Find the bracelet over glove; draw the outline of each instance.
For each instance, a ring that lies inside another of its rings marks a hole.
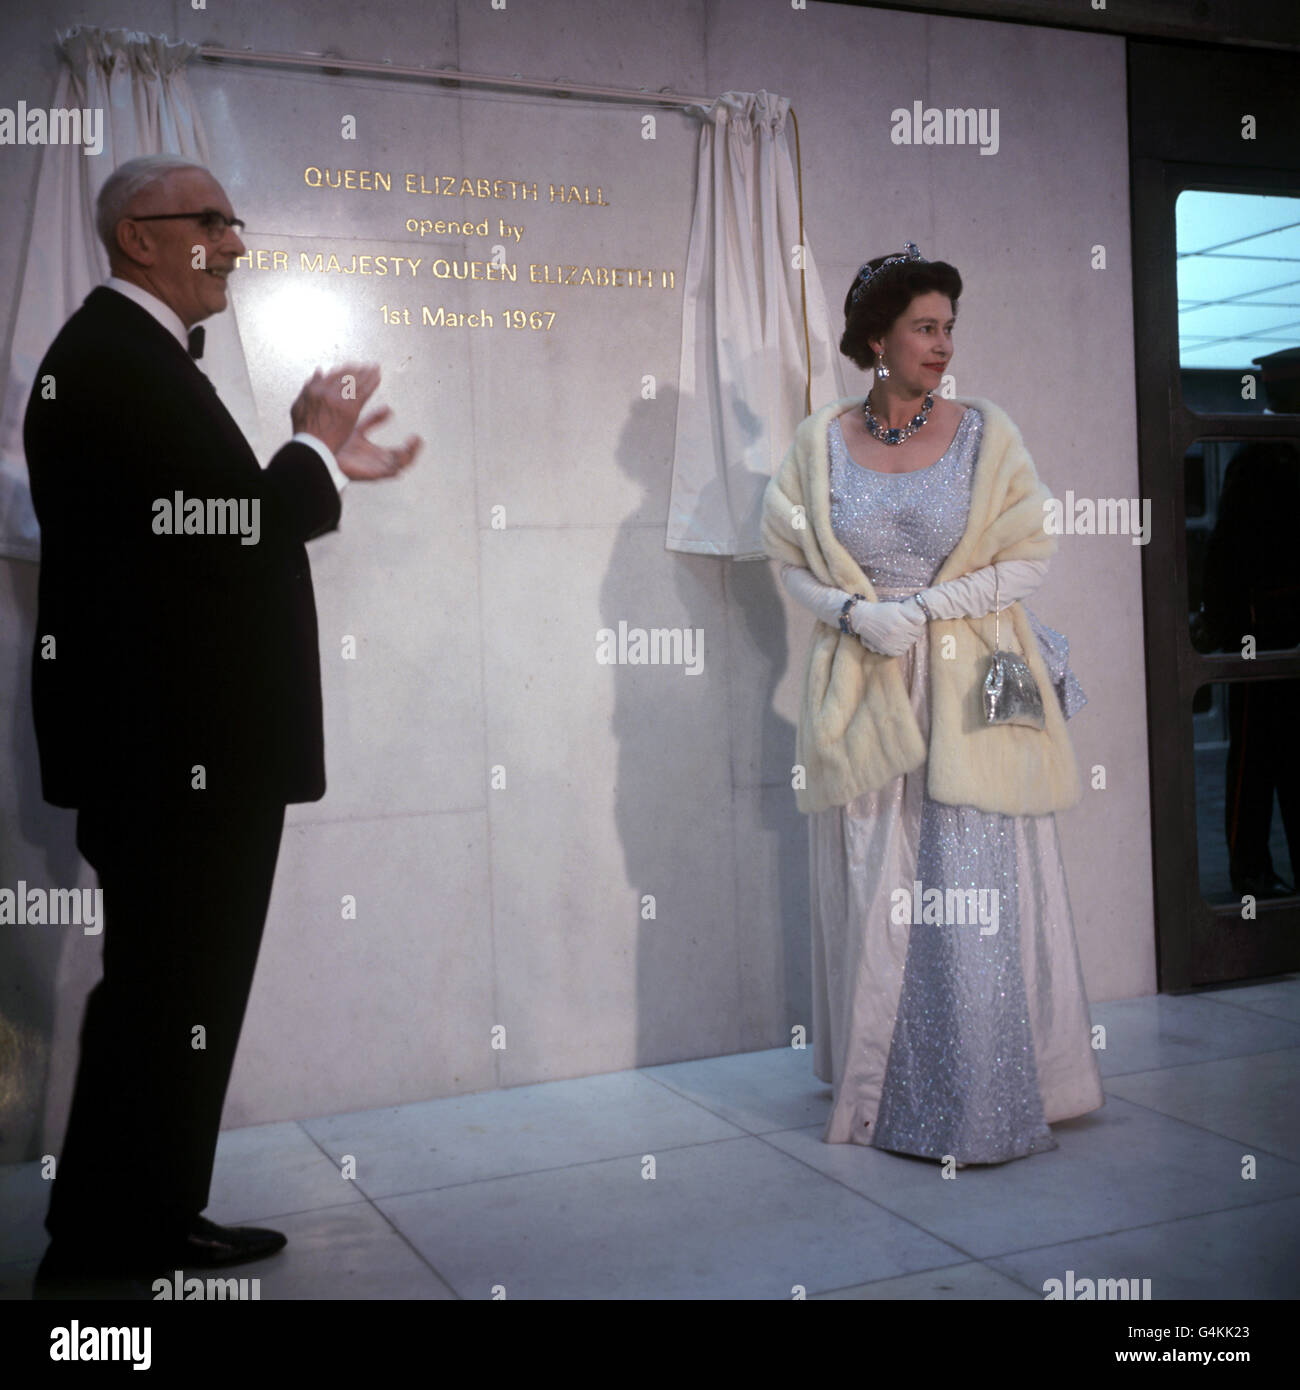
[[[926,620],[917,605],[907,606],[901,603],[860,600],[849,608],[848,624],[863,645],[878,653],[891,656],[902,655],[924,633]],[[782,581],[788,592],[822,622],[831,627],[838,627],[844,603],[854,596],[837,587],[822,585],[808,569],[785,563],[782,567]]]
[[[1029,597],[1041,586],[1047,570],[1047,560],[1014,560],[998,562],[973,571],[967,575],[926,588],[905,602],[902,606],[921,608],[920,599],[934,620],[982,617],[994,611],[995,599],[999,610],[1004,610],[1012,603]]]

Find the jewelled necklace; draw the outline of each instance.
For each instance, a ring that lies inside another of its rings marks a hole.
[[[897,445],[909,438],[927,422],[933,403],[933,393],[927,391],[921,412],[914,416],[909,424],[901,429],[897,428],[887,428],[881,425],[872,412],[869,393],[864,402],[865,422],[870,433],[886,445]]]

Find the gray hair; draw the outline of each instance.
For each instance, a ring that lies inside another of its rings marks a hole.
[[[117,223],[124,217],[137,194],[164,181],[170,173],[186,169],[198,169],[209,173],[205,166],[193,160],[174,154],[158,154],[139,157],[123,163],[111,173],[100,190],[96,200],[96,223],[98,234],[111,258],[117,254],[115,235]]]

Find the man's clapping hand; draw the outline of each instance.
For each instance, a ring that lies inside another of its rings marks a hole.
[[[291,408],[291,419],[295,432],[310,433],[319,439],[336,455],[354,431],[361,409],[379,385],[380,371],[377,365],[348,364],[326,375],[317,369],[303,387]]]
[[[380,407],[359,421],[361,409],[378,387],[381,370],[375,365],[348,364],[326,375],[318,369],[304,385],[290,412],[295,431],[312,434],[323,442],[335,456],[342,474],[353,481],[371,481],[395,476],[414,460],[423,442],[412,434],[400,447],[381,446],[368,438],[368,433],[391,416],[390,407]]]
[[[414,459],[423,443],[418,436],[410,435],[401,447],[380,446],[367,438],[367,432],[384,422],[392,413],[390,407],[382,406],[360,421],[346,442],[335,452],[340,469],[349,479],[361,481],[377,480],[393,476],[407,467]]]

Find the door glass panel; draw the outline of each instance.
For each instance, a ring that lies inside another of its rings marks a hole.
[[[1293,650],[1300,642],[1300,548],[1294,532],[1300,513],[1300,445],[1289,439],[1240,441],[1199,438],[1183,460],[1190,642],[1201,653],[1234,653],[1249,661],[1258,653]]]
[[[1177,197],[1175,209],[1180,377],[1185,404],[1196,413],[1300,413],[1300,197],[1184,189]]]

